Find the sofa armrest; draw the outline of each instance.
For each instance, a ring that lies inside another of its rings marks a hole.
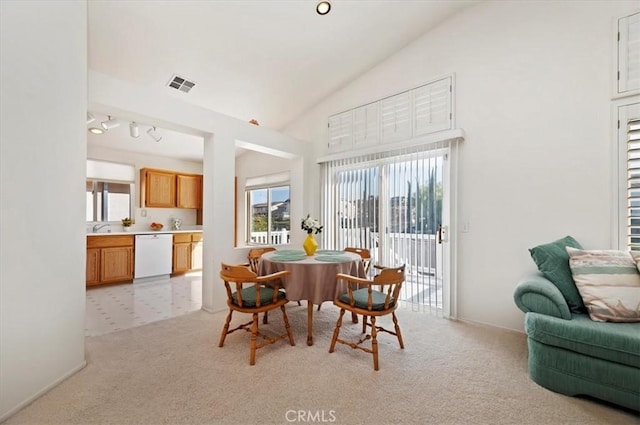
[[[540,274],[527,276],[519,282],[514,292],[514,301],[518,308],[524,312],[534,312],[569,320],[572,318],[567,302],[558,288],[550,281]]]

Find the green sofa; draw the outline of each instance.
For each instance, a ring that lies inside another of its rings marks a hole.
[[[519,281],[514,293],[515,304],[525,313],[525,330],[527,335],[529,372],[532,380],[545,388],[567,395],[585,395],[607,401],[640,412],[640,323],[593,322],[587,313],[572,313],[563,293],[550,281],[541,274],[536,274]]]

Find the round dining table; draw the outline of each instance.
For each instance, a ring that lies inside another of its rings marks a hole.
[[[283,286],[290,301],[297,301],[306,300],[308,313],[308,328],[307,345],[313,345],[313,316],[314,304],[319,305],[326,301],[332,301],[338,296],[346,291],[346,284],[337,280],[337,273],[343,273],[358,277],[366,277],[362,259],[358,254],[343,251],[319,250],[313,256],[305,256],[304,251],[292,250],[278,250],[263,254],[260,259],[258,269],[260,276],[286,270],[292,273],[283,280]]]

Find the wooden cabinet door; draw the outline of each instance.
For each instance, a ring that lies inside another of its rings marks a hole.
[[[100,284],[100,264],[101,250],[97,248],[89,248],[86,252],[86,286],[91,286]]]
[[[151,207],[172,208],[176,206],[176,176],[174,173],[155,170],[145,170],[145,198],[144,207]]]
[[[101,280],[103,283],[125,281],[133,279],[133,247],[113,247],[111,248],[103,248],[101,251],[100,265],[101,273]]]
[[[191,267],[191,242],[187,243],[174,243],[173,248],[173,273],[183,273],[189,271]]]
[[[202,176],[198,175],[176,175],[177,181],[177,208],[191,208],[193,209],[202,208]]]
[[[203,245],[202,241],[198,242],[193,242],[191,245],[191,270],[202,270],[203,262]]]

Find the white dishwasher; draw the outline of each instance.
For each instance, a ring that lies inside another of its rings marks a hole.
[[[152,277],[168,277],[172,270],[172,254],[173,238],[172,234],[142,234],[135,236],[135,253],[134,284],[137,279],[142,279]]]

